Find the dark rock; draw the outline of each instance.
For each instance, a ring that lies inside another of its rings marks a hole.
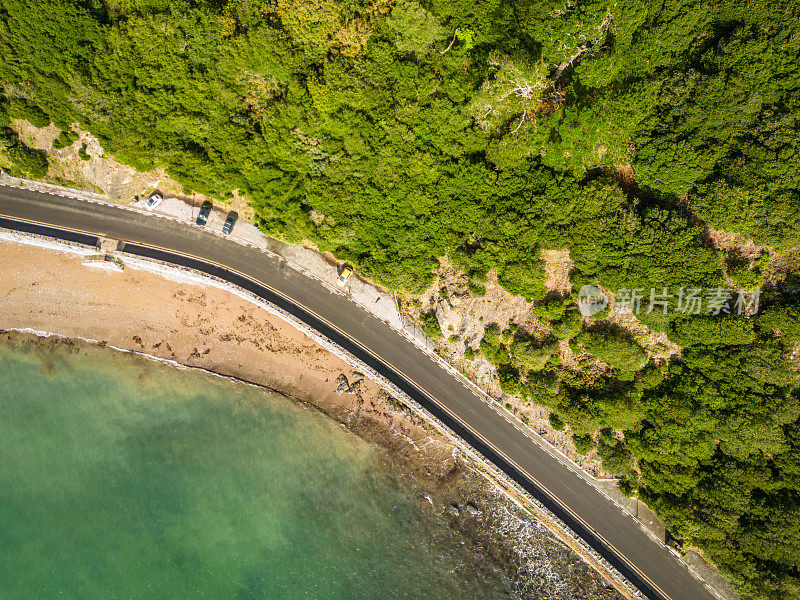
[[[469,501],[466,504],[466,509],[470,516],[474,516],[473,517],[481,515],[482,513],[473,502]]]

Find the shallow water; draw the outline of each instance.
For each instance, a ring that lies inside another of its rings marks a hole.
[[[508,597],[509,582],[452,531],[440,511],[433,509],[410,479],[393,474],[383,453],[324,416],[279,396],[203,373],[179,369],[108,350],[85,353],[0,347],[0,599],[56,598],[69,599],[105,598],[359,599],[375,598],[484,599]]]

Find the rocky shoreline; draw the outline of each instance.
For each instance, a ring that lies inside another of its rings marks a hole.
[[[31,334],[3,332],[0,342],[45,350],[56,346],[78,352],[103,352],[102,345],[139,353],[269,388],[321,411],[366,440],[379,446],[392,471],[425,490],[424,498],[476,557],[471,568],[501,569],[514,584],[516,598],[621,599],[621,594],[527,511],[506,496],[481,473],[475,470],[456,448],[384,390],[289,325],[225,291],[209,287],[180,284],[150,273],[128,269],[123,273],[100,272],[83,267],[77,256],[15,243],[0,243],[0,329],[31,329],[65,336],[46,338]],[[78,337],[96,340],[96,344],[78,341]]]

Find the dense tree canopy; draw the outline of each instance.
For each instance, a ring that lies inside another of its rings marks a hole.
[[[552,333],[543,338],[490,326],[480,350],[498,365],[502,388],[555,408],[586,451],[593,433],[605,464],[658,510],[675,534],[702,548],[749,598],[800,598],[800,435],[797,374],[787,360],[800,340],[800,286],[794,275],[770,284],[758,267],[713,249],[705,234],[707,226],[733,232],[787,254],[800,243],[800,4],[793,1],[609,0],[261,0],[0,0],[0,166],[12,172],[40,178],[48,165],[7,130],[10,119],[25,118],[40,126],[52,121],[64,131],[57,144],[71,144],[70,123],[77,122],[99,138],[108,152],[139,169],[163,167],[188,189],[225,198],[235,189],[249,197],[263,230],[290,241],[309,240],[353,264],[361,273],[399,291],[418,292],[429,284],[437,258],[446,255],[477,279],[493,268],[507,290],[533,300]],[[649,315],[642,320],[683,347],[681,360],[657,366],[631,336],[603,324],[583,327],[573,304],[546,300],[540,250],[568,247],[575,265],[572,281],[611,288],[765,287],[761,309],[755,316]],[[563,340],[613,369],[593,379],[559,363],[557,348]]]

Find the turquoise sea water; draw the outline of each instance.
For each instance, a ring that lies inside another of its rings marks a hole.
[[[441,515],[423,499],[421,490],[404,478],[392,475],[381,452],[321,414],[298,406],[283,397],[198,372],[178,369],[109,350],[85,352],[0,348],[0,599],[197,599],[401,598],[482,599],[507,597],[508,582],[462,546]]]

